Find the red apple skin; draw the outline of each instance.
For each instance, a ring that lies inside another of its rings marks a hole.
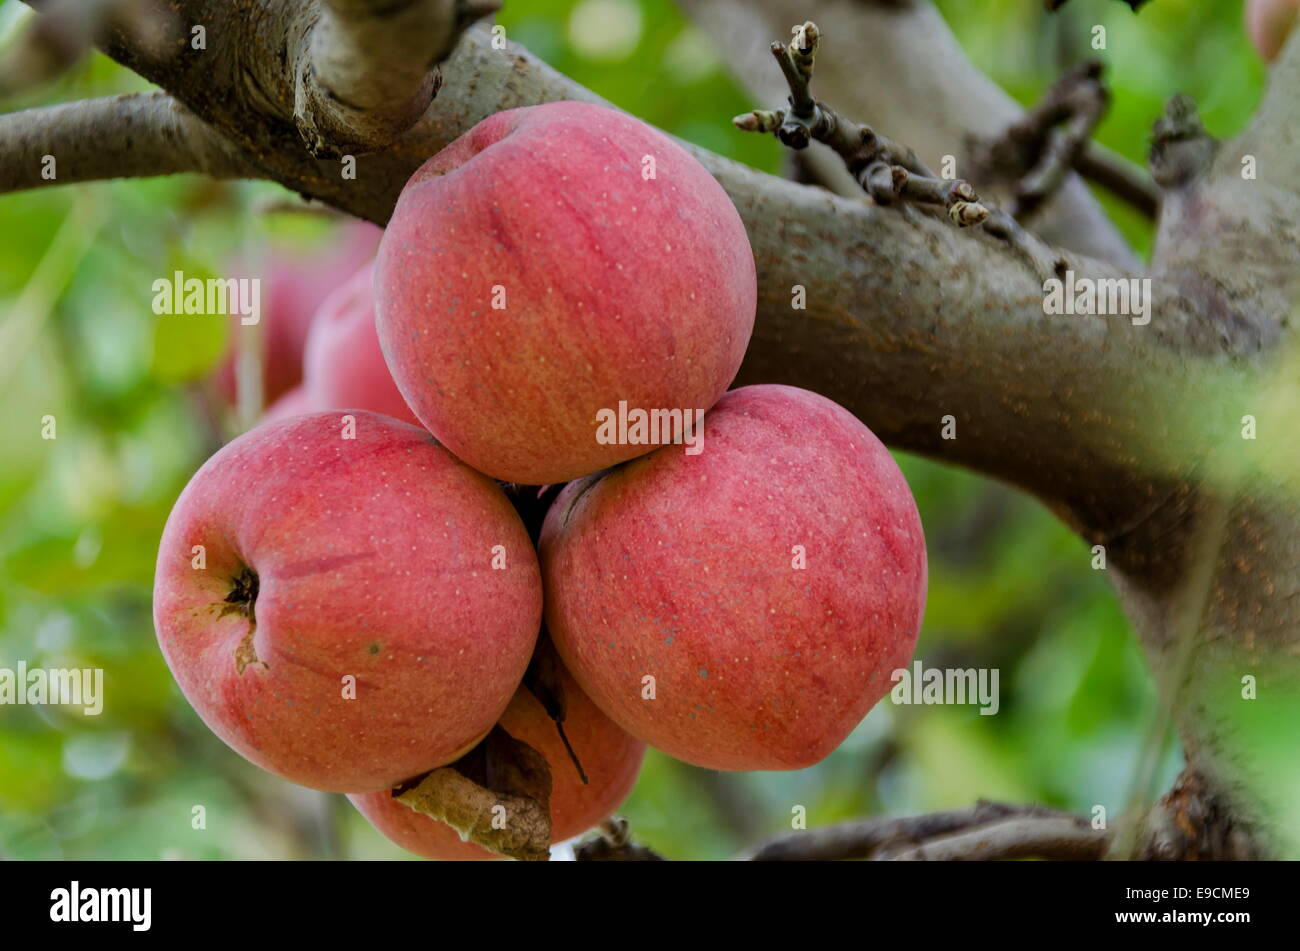
[[[928,571],[922,526],[910,489],[888,451],[865,426],[840,406],[816,394],[786,386],[762,385],[730,391],[705,418],[703,452],[692,456],[676,445],[566,486],[547,515],[540,537],[547,623],[563,660],[587,693],[619,725],[654,747],[697,766],[723,770],[781,770],[808,767],[827,756],[891,687],[890,674],[911,659],[923,613]],[[645,676],[654,676],[655,699],[642,699]],[[795,569],[796,545],[804,546],[806,569]]]
[[[421,167],[404,187],[380,246],[375,283],[380,341],[398,387],[421,422],[466,463],[496,478],[526,484],[560,483],[649,451],[655,446],[597,443],[597,413],[626,400],[630,409],[709,409],[737,373],[752,331],[757,293],[754,262],[743,223],[724,190],[690,154],[659,131],[611,108],[578,102],[559,102],[501,112],[484,120]],[[494,286],[504,288],[506,309],[493,309]],[[647,155],[654,160],[654,179],[642,177]]]
[[[342,439],[344,413],[314,413],[260,426],[229,443],[203,465],[182,492],[163,531],[156,572],[153,618],[162,650],[181,690],[206,724],[225,742],[256,765],[293,782],[326,791],[363,792],[386,788],[458,757],[485,736],[506,707],[527,666],[539,627],[541,594],[537,562],[524,527],[498,486],[454,458],[425,431],[374,413],[355,410],[355,439]],[[235,582],[249,568],[259,579],[252,620],[241,611]],[[506,569],[492,569],[493,546],[505,546]],[[195,545],[206,546],[206,567],[192,568]],[[344,676],[355,677],[355,699],[344,699]]]
[[[1300,10],[1300,0],[1248,0],[1245,10],[1247,32],[1255,48],[1267,63],[1276,59],[1294,26],[1297,15]]]
[[[387,415],[415,425],[419,423],[398,390],[386,365],[375,327],[372,287],[373,262],[368,262],[349,280],[329,295],[312,321],[304,356],[304,387],[309,404],[319,410],[358,407]]]
[[[552,843],[563,841],[592,828],[611,815],[626,800],[637,780],[646,746],[617,726],[593,704],[567,671],[562,672],[566,709],[565,731],[588,776],[589,784],[583,785],[551,719],[527,687],[520,686],[499,723],[513,737],[530,745],[546,757],[552,773],[551,813],[553,825]],[[389,790],[348,797],[369,822],[386,837],[408,851],[427,858],[447,860],[491,859],[500,857],[472,842],[463,841],[452,827],[413,810],[393,798]]]
[[[285,393],[265,410],[259,421],[262,424],[315,411],[316,407],[312,403],[303,385],[299,384]]]
[[[383,230],[368,222],[348,221],[338,229],[329,247],[318,253],[273,251],[264,266],[252,267],[246,262],[236,263],[232,270],[232,277],[262,277],[263,404],[269,406],[302,381],[304,350],[312,321],[326,297],[367,260],[373,259]],[[260,329],[234,321],[227,354],[216,373],[217,391],[229,406],[237,405],[236,363],[238,354],[238,334]]]

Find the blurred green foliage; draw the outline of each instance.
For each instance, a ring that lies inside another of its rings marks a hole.
[[[218,318],[156,318],[149,309],[151,281],[180,267],[190,276],[221,272],[237,252],[327,241],[328,228],[310,216],[264,214],[257,202],[284,194],[267,183],[216,184],[185,177],[58,188],[0,197],[0,551],[0,666],[104,667],[107,702],[99,718],[51,707],[0,706],[0,856],[23,858],[395,857],[403,854],[374,833],[343,799],[302,790],[260,773],[214,739],[178,693],[153,638],[149,601],[157,541],[173,499],[223,434],[204,383],[223,350],[227,326]],[[879,705],[837,753],[815,768],[792,773],[710,774],[652,753],[626,812],[639,839],[673,858],[715,858],[788,828],[799,805],[814,826],[865,814],[914,812],[965,805],[980,797],[1032,800],[1088,813],[1100,804],[1113,816],[1125,806],[1154,708],[1155,694],[1122,613],[1086,547],[1035,502],[966,473],[903,457],[925,523],[930,547],[930,597],[918,657],[928,666],[993,667],[1001,670],[1001,710],[982,717],[976,707]],[[1158,0],[1136,17],[1112,0],[1076,0],[1053,19],[1038,0],[947,0],[939,4],[973,59],[1016,97],[1030,103],[1067,65],[1092,54],[1108,62],[1115,104],[1099,132],[1102,142],[1140,162],[1164,99],[1180,90],[1195,96],[1213,133],[1240,130],[1261,95],[1264,72],[1243,41],[1238,2]],[[727,39],[702,36],[665,0],[532,0],[505,4],[507,35],[623,108],[693,142],[775,173],[782,161],[775,141],[733,131],[728,118],[755,105],[730,81],[717,56]],[[5,109],[147,88],[139,79],[98,55],[57,83]],[[1149,248],[1150,226],[1104,197],[1137,247]],[[26,8],[0,0],[0,44],[10,41]],[[1156,772],[1163,788],[1178,768],[1178,753],[1170,747]],[[1107,26],[1108,51],[1089,50],[1089,29]],[[823,56],[853,56],[828,35]],[[45,416],[56,418],[57,439],[40,438]],[[194,806],[206,809],[206,830],[192,828]]]

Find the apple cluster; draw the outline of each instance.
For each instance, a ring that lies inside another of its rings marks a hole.
[[[492,854],[397,796],[425,775],[461,761],[497,728],[541,754],[550,770],[551,841],[572,837],[607,818],[631,793],[647,744],[697,766],[727,770],[800,769],[824,759],[889,689],[891,672],[910,661],[923,613],[927,575],[922,525],[906,481],[886,449],[862,423],[826,397],[782,385],[752,385],[729,391],[752,333],[757,299],[755,263],[742,221],[726,193],[687,150],[649,126],[608,107],[566,101],[493,114],[427,162],[404,187],[375,257],[322,303],[303,345],[301,384],[201,467],[178,498],[161,540],[153,608],[160,645],[181,690],[212,731],[250,761],[294,783],[345,794],[380,831],[411,852],[437,858],[482,858]],[[542,697],[531,674],[552,644],[555,673]],[[520,498],[550,501],[533,524],[521,516]]]

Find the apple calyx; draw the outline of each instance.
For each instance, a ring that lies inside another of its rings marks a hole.
[[[224,600],[221,612],[222,616],[233,613],[247,617],[250,626],[236,649],[234,655],[237,672],[241,675],[250,664],[262,663],[257,656],[253,642],[256,629],[255,605],[259,590],[259,576],[250,568],[245,566],[238,576],[232,579],[230,591]]]

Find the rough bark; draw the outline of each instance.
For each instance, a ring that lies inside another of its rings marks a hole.
[[[350,150],[382,148],[407,129],[428,107],[442,81],[435,65],[447,58],[466,26],[499,8],[497,0],[322,0],[317,18],[303,44],[304,54],[297,57],[294,118],[312,153],[334,155]]]

